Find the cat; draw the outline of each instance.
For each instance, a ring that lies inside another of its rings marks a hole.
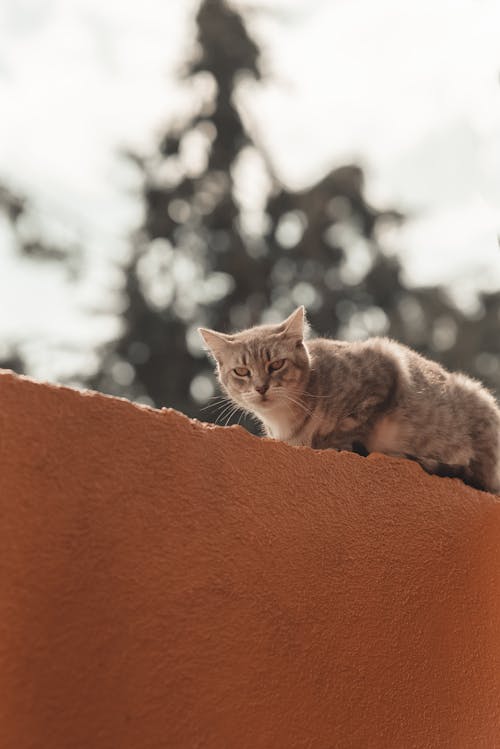
[[[430,473],[459,477],[472,486],[500,494],[500,410],[493,396],[478,382],[460,373],[450,373],[438,364],[423,357],[408,347],[388,338],[376,337],[355,343],[321,338],[306,340],[308,327],[302,305],[280,324],[256,326],[230,335],[202,328],[199,332],[216,363],[218,378],[222,388],[234,404],[257,417],[264,427],[266,436],[295,445],[323,449],[351,450],[358,448],[364,453],[375,452],[415,459]]]

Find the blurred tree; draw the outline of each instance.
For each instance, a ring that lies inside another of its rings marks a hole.
[[[179,124],[172,126],[159,142],[158,151],[148,158],[133,157],[143,177],[144,223],[133,238],[131,255],[124,268],[125,285],[122,335],[102,352],[101,367],[89,385],[100,390],[179,409],[190,415],[216,418],[216,411],[200,411],[213,392],[213,376],[195,331],[198,324],[225,330],[281,319],[302,302],[307,306],[313,329],[334,336],[352,338],[380,334],[391,335],[453,368],[467,369],[493,386],[500,386],[498,321],[500,309],[500,295],[484,295],[474,317],[460,312],[442,287],[411,289],[404,280],[398,259],[383,246],[384,227],[404,219],[397,211],[378,211],[365,199],[363,171],[353,164],[336,169],[316,184],[297,193],[289,190],[277,180],[268,159],[243,122],[235,102],[235,91],[244,78],[262,79],[259,49],[249,35],[241,15],[222,0],[203,0],[196,17],[198,45],[186,72],[187,80],[202,92],[199,108]],[[257,165],[264,185],[261,208],[249,207],[243,175],[249,164]]]
[[[78,280],[81,267],[81,255],[80,248],[73,246],[64,246],[45,240],[36,228],[32,206],[26,197],[13,190],[4,184],[0,183],[0,218],[5,221],[10,240],[9,244],[20,257],[30,261],[47,262],[63,262],[71,280]],[[13,343],[6,343],[0,340],[0,368],[11,369],[19,373],[25,373],[29,368],[22,351],[22,342],[21,338]]]
[[[81,254],[76,246],[64,247],[43,239],[30,223],[34,213],[28,199],[0,183],[0,213],[8,222],[16,252],[22,257],[44,261],[64,261],[72,278],[77,278],[80,267]]]

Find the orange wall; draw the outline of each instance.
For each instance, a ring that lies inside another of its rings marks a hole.
[[[500,502],[453,480],[430,478],[414,464],[375,456],[313,452],[253,438],[239,428],[210,428],[170,411],[154,411],[100,395],[41,385],[5,373],[0,376],[1,555],[0,616],[0,748],[5,749],[261,749],[407,749],[411,748],[490,749],[500,746]]]

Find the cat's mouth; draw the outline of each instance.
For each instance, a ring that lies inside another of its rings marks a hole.
[[[269,393],[264,393],[266,394],[251,396],[247,396],[247,401],[251,404],[253,408],[268,407],[274,404],[274,399],[270,397]]]
[[[266,406],[270,404],[271,400],[267,395],[263,395],[253,399],[252,402],[254,405],[261,406]]]

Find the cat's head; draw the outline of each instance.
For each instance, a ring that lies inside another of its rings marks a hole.
[[[230,335],[199,327],[199,332],[217,364],[217,374],[222,387],[236,403],[262,417],[271,412],[292,403],[303,390],[309,374],[309,356],[303,341],[307,331],[304,306],[300,306],[281,324],[258,326]]]

